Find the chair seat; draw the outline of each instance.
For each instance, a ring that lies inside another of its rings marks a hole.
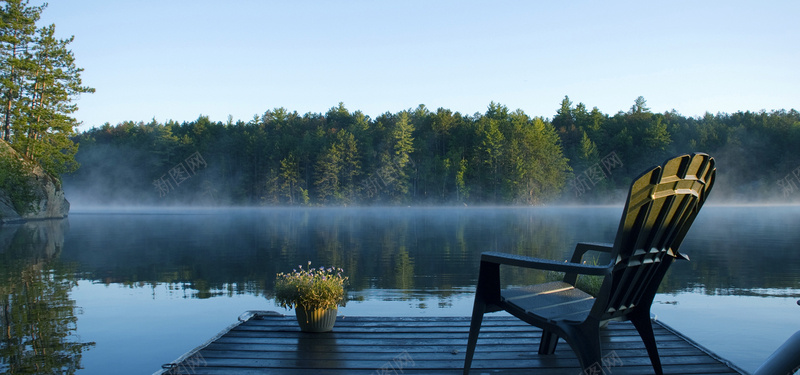
[[[562,320],[581,322],[586,319],[595,301],[595,297],[563,281],[554,281],[536,285],[505,289],[501,291],[501,301],[514,306],[524,311],[529,315],[535,315],[549,321]]]

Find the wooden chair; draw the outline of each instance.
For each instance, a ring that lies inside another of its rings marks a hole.
[[[602,363],[600,333],[601,325],[608,320],[631,320],[643,340],[656,374],[663,374],[651,323],[650,308],[658,287],[670,264],[676,259],[689,259],[677,251],[713,185],[715,174],[714,159],[703,153],[676,157],[642,174],[632,183],[614,244],[578,243],[569,263],[494,252],[482,253],[464,368],[464,375],[469,373],[484,313],[503,310],[528,323],[543,329],[538,354],[553,354],[559,337],[563,338],[577,355],[582,369],[587,370]],[[537,285],[500,290],[500,265],[531,268],[566,273],[563,280]],[[578,274],[605,276],[596,298],[575,287]],[[610,263],[602,265],[580,264],[586,251],[596,251],[609,254]]]

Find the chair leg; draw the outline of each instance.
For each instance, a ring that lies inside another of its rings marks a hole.
[[[464,375],[468,375],[470,370],[475,349],[484,314],[486,310],[486,305],[483,300],[479,295],[476,295],[471,321],[464,366],[463,373]]]
[[[488,262],[482,260],[480,265],[479,274],[470,326],[467,349],[463,374],[468,375],[470,370],[479,333],[484,314],[492,307],[492,311],[497,311],[496,301],[500,298],[500,289],[499,264]]]
[[[663,371],[658,352],[653,330],[652,323],[649,316],[649,310],[645,313],[639,314],[630,317],[631,322],[633,323],[640,335],[645,345],[656,375],[662,375]]]
[[[547,355],[554,354],[558,341],[558,334],[553,333],[549,330],[545,329],[542,333],[542,337],[541,339],[538,353],[541,355]]]
[[[568,342],[573,349],[580,362],[582,370],[586,373],[593,373],[594,369],[602,367],[601,356],[601,345],[599,324],[586,324],[576,327],[571,327],[566,330]]]

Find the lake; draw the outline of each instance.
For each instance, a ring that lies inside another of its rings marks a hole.
[[[576,241],[613,242],[622,207],[467,208],[273,208],[189,209],[151,208],[73,211],[67,219],[0,226],[0,322],[4,338],[0,343],[0,372],[28,373],[127,374],[152,373],[232,324],[246,310],[271,310],[292,314],[276,306],[270,296],[275,275],[311,261],[313,266],[340,266],[350,278],[349,303],[338,314],[354,316],[470,316],[481,251],[500,251],[560,260],[568,258]],[[752,371],[787,338],[800,328],[800,253],[795,249],[800,240],[800,206],[705,206],[681,248],[692,260],[673,264],[654,303],[653,312],[661,320],[747,371]],[[544,280],[541,274],[512,274],[506,282],[518,284]]]

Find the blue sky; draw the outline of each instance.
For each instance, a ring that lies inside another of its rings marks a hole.
[[[161,0],[155,1],[53,0],[43,14],[42,23],[55,23],[59,37],[76,36],[72,46],[85,83],[98,91],[81,97],[75,117],[84,123],[81,129],[124,121],[192,121],[205,114],[213,121],[248,120],[278,106],[302,113],[325,112],[342,101],[350,111],[360,110],[373,118],[384,112],[396,112],[423,104],[432,110],[442,107],[468,114],[485,111],[491,100],[536,116],[553,117],[565,95],[608,114],[629,110],[637,96],[644,96],[653,112],[675,110],[686,116],[743,110],[800,109],[800,25],[795,18],[800,12],[799,1],[546,1],[249,1]]]

